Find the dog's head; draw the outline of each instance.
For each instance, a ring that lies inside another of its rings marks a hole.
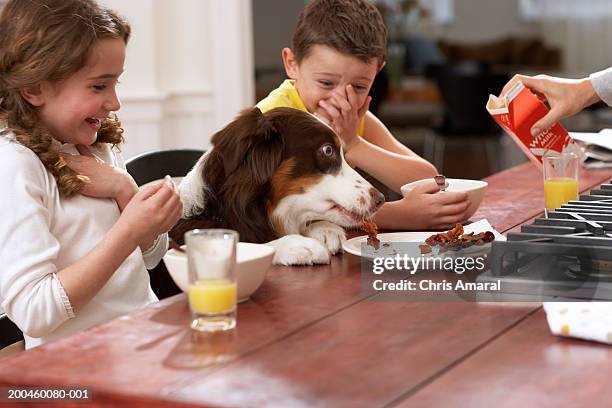
[[[344,227],[355,227],[380,207],[385,198],[345,162],[339,138],[329,127],[309,113],[289,108],[276,108],[263,114],[256,108],[244,112],[212,138],[213,149],[203,157],[181,185],[181,194],[189,196],[184,202],[186,216],[193,216],[203,212],[224,219],[229,227],[236,229],[241,233],[241,238],[248,241],[263,242],[282,235],[302,232],[305,226],[314,221],[325,220]],[[194,178],[200,178],[204,183],[196,183]],[[199,195],[203,194],[197,199],[188,199]]]

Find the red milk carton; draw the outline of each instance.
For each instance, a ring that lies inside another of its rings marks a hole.
[[[584,156],[581,149],[570,137],[567,131],[558,123],[534,137],[530,131],[532,126],[549,112],[548,107],[530,90],[518,81],[503,98],[490,95],[486,108],[495,120],[511,137],[533,163],[542,169],[542,158],[545,154],[552,155],[557,155],[563,152],[572,152],[580,157]]]

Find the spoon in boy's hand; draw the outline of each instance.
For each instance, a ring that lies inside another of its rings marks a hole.
[[[440,190],[441,191],[445,191],[446,187],[446,179],[444,175],[439,174],[439,175],[434,176],[434,179]]]

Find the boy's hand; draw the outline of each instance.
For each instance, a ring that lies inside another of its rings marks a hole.
[[[433,181],[430,183],[425,183],[417,186],[406,195],[401,201],[407,217],[410,217],[413,221],[413,225],[410,225],[410,229],[420,230],[437,229],[448,229],[452,227],[457,223],[464,222],[467,218],[467,210],[470,203],[467,193],[463,192],[439,192],[439,188]]]
[[[362,105],[358,106],[358,98],[352,86],[349,84],[346,88],[346,96],[340,94],[334,91],[329,99],[319,101],[319,107],[314,114],[329,124],[342,140],[343,146],[346,153],[355,145],[359,142],[358,130],[360,122],[369,108],[371,97],[367,97]]]

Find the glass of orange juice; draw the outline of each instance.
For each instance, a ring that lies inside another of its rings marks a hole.
[[[187,247],[189,281],[188,292],[189,305],[192,315],[191,328],[198,331],[210,332],[234,329],[236,322],[237,283],[235,274],[236,254],[236,248],[239,237],[237,231],[222,229],[198,229],[185,232],[185,240]]]
[[[570,201],[578,199],[579,189],[579,159],[577,155],[573,153],[562,153],[558,155],[546,155],[542,158],[543,162],[545,207],[547,212],[553,211]]]

